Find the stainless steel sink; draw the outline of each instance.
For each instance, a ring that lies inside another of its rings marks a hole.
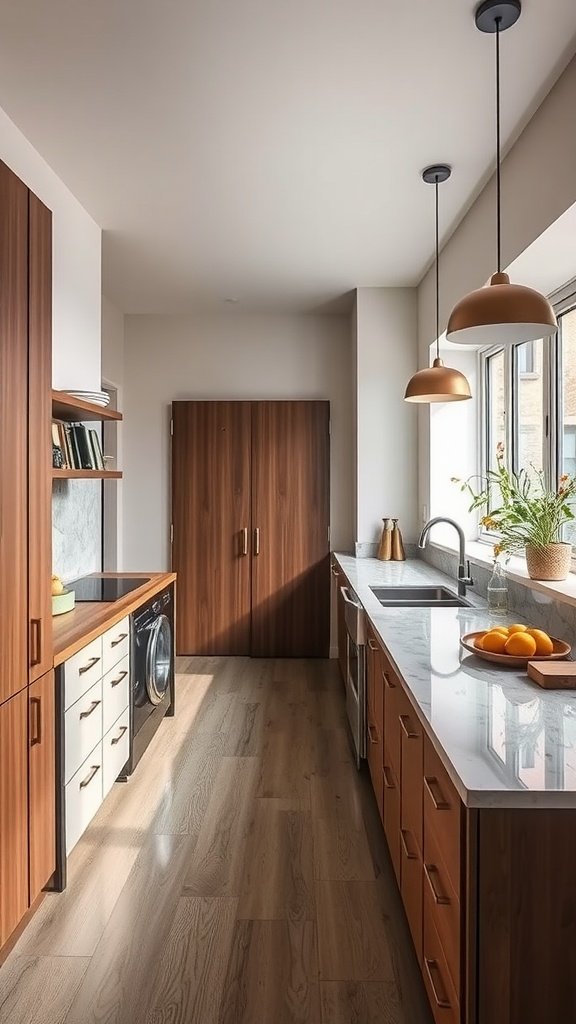
[[[409,607],[469,607],[471,602],[442,586],[383,586],[370,588],[379,601],[384,606]]]

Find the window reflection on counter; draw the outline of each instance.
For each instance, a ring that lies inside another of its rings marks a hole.
[[[519,693],[517,685],[507,693],[505,687],[499,684],[489,683],[488,728],[488,749],[509,780],[529,790],[576,790],[576,709],[562,700],[545,708],[527,687],[526,695]]]

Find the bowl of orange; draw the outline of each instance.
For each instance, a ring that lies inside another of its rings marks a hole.
[[[472,632],[461,637],[460,643],[469,652],[488,661],[513,667],[526,667],[529,661],[541,661],[565,659],[570,655],[571,646],[566,642],[550,636],[543,630],[521,624],[513,624],[509,626],[493,626],[489,630]]]

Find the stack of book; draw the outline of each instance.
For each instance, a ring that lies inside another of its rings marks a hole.
[[[89,428],[84,423],[67,423],[53,420],[52,430],[53,468],[59,468],[85,470],[104,470],[105,466],[99,437],[97,431]]]

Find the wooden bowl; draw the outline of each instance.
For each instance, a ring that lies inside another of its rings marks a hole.
[[[526,667],[529,662],[540,661],[544,662],[565,659],[571,654],[571,646],[564,641],[551,637],[553,644],[553,654],[542,656],[533,655],[529,657],[524,657],[490,652],[479,649],[475,645],[476,638],[486,635],[487,630],[480,630],[463,635],[460,639],[460,644],[469,652],[484,660],[513,668]]]

